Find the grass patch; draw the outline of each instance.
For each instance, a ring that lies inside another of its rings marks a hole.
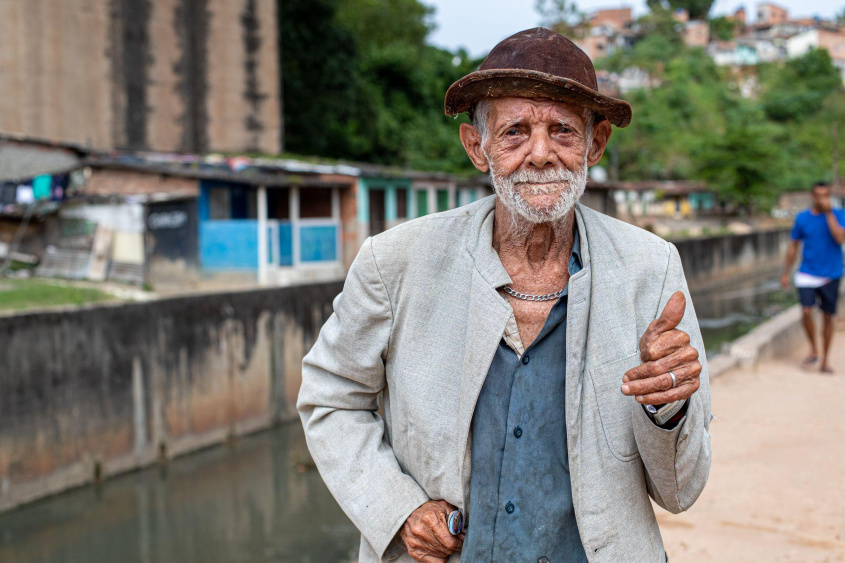
[[[0,279],[0,311],[10,311],[69,305],[77,305],[114,300],[113,296],[94,288],[78,287],[72,285],[45,280],[31,279]]]

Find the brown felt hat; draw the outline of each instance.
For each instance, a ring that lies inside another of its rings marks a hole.
[[[543,98],[564,101],[591,109],[618,127],[625,127],[631,122],[632,108],[626,101],[599,94],[593,64],[589,57],[571,41],[558,33],[544,28],[535,28],[520,32],[500,42],[487,56],[478,71],[469,74],[452,84],[445,95],[445,112],[448,116],[471,110],[479,100],[489,97],[510,97]]]

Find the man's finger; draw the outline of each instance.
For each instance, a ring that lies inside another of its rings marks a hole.
[[[416,553],[420,555],[425,555],[437,557],[449,557],[455,550],[448,549],[439,542],[431,531],[427,529],[425,531],[405,539],[405,543],[410,553]]]
[[[670,298],[664,307],[654,326],[655,332],[659,334],[676,328],[683,318],[686,305],[686,298],[682,291],[676,291]]]
[[[659,333],[656,338],[650,339],[646,342],[641,342],[640,355],[643,362],[654,361],[667,356],[680,349],[690,344],[690,336],[685,332],[678,329],[674,329],[666,332]]]
[[[438,530],[442,527],[448,537],[453,538],[449,533],[442,515],[433,512],[429,512],[417,528],[412,529],[416,539],[425,544],[430,554],[438,556],[448,556],[456,550],[442,540],[444,539]]]
[[[685,399],[689,399],[700,387],[700,379],[696,377],[667,391],[663,391],[644,395],[637,396],[636,399],[640,404],[646,404],[661,405]]]
[[[643,379],[624,382],[622,386],[621,390],[624,395],[637,396],[668,390],[672,388],[672,378],[666,369],[658,375]],[[700,364],[696,359],[676,367],[670,368],[675,375],[675,387],[679,386],[699,375],[701,369]]]
[[[699,357],[698,351],[693,346],[686,346],[666,356],[653,361],[646,362],[626,371],[622,378],[625,383],[638,380],[642,380],[654,377],[666,373],[670,370],[674,370],[685,364],[696,361]]]
[[[409,550],[408,554],[412,557],[411,558],[420,563],[446,563],[447,558],[443,557],[439,557],[423,552],[415,550]]]
[[[449,531],[445,520],[442,520],[439,524],[432,527],[432,531],[437,539],[443,547],[453,552],[461,548],[463,541],[458,537],[452,535]]]

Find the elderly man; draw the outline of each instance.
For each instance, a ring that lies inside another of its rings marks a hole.
[[[667,559],[650,500],[675,513],[688,509],[702,492],[710,468],[710,401],[702,341],[676,248],[662,239],[579,205],[589,166],[600,161],[614,124],[623,128],[631,121],[630,105],[598,93],[592,61],[568,39],[542,28],[516,34],[495,47],[479,70],[454,83],[446,94],[446,114],[471,111],[473,125],[461,125],[460,138],[474,166],[491,175],[496,194],[467,206],[408,222],[364,242],[315,346],[305,358],[298,406],[311,452],[326,484],[362,534],[360,561],[479,562],[663,562]]]

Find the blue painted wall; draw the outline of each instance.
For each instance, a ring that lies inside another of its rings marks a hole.
[[[301,262],[325,261],[332,261],[337,259],[337,227],[328,225],[324,226],[300,226],[300,258]]]
[[[280,265],[287,266],[291,266],[293,263],[293,252],[292,225],[289,223],[279,223],[280,264]]]
[[[258,226],[256,220],[222,220],[216,221],[209,220],[200,222],[200,258],[201,268],[205,271],[221,271],[246,270],[257,271],[258,263]]]

